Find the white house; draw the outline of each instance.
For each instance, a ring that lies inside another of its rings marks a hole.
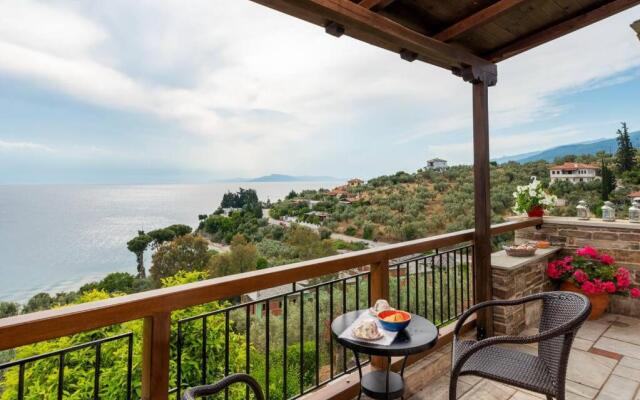
[[[448,168],[447,161],[439,158],[435,158],[427,161],[426,169],[442,170]]]
[[[589,182],[601,178],[596,174],[599,168],[596,166],[588,164],[566,162],[563,164],[550,167],[550,179],[552,184],[557,181],[568,181],[573,183],[584,182]]]

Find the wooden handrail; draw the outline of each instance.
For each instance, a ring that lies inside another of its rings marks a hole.
[[[463,243],[473,240],[473,229],[456,232],[339,255],[223,277],[172,287],[154,290],[98,301],[0,319],[0,351],[124,322],[148,317],[239,295],[321,276],[400,257]],[[505,223],[492,226],[492,234],[499,234],[542,224],[542,218],[529,218]]]

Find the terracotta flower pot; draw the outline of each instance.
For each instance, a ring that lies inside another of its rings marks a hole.
[[[588,319],[593,320],[599,319],[605,312],[609,304],[609,293],[594,294],[586,294],[579,288],[572,283],[567,281],[566,281],[561,284],[560,290],[565,291],[569,291],[574,292],[581,293],[588,297],[592,305],[592,309]]]
[[[533,207],[527,212],[527,213],[529,217],[542,217],[544,214],[544,210],[542,206],[538,205]]]

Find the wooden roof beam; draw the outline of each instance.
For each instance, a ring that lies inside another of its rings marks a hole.
[[[329,25],[336,24],[344,28],[344,34],[371,44],[394,52],[398,54],[404,50],[418,54],[417,59],[452,71],[466,80],[487,82],[490,86],[495,84],[497,79],[497,68],[495,64],[466,50],[437,40],[419,33],[385,17],[348,0],[251,0],[258,3],[326,28]]]
[[[385,8],[395,1],[396,0],[360,0],[358,4],[362,7],[363,7],[367,9],[374,9],[378,11]]]
[[[640,38],[640,20],[638,20],[631,24],[632,29],[636,31],[638,35],[639,40]]]
[[[450,26],[433,36],[436,39],[445,42],[452,40],[467,32],[487,23],[508,11],[521,4],[527,0],[500,0],[495,3],[469,16]]]
[[[613,0],[605,4],[590,11],[581,14],[573,18],[564,21],[526,37],[518,40],[486,55],[486,58],[494,62],[498,62],[516,55],[577,30],[609,17],[639,4],[640,0]]]

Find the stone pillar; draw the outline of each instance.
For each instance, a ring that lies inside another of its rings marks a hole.
[[[520,298],[532,294],[552,290],[552,282],[546,277],[546,268],[549,261],[561,250],[558,246],[547,249],[538,249],[533,257],[513,257],[507,256],[505,251],[500,251],[492,254],[493,298],[506,300]],[[494,335],[518,335],[528,326],[537,324],[540,314],[541,302],[534,302],[526,305],[494,308]]]

